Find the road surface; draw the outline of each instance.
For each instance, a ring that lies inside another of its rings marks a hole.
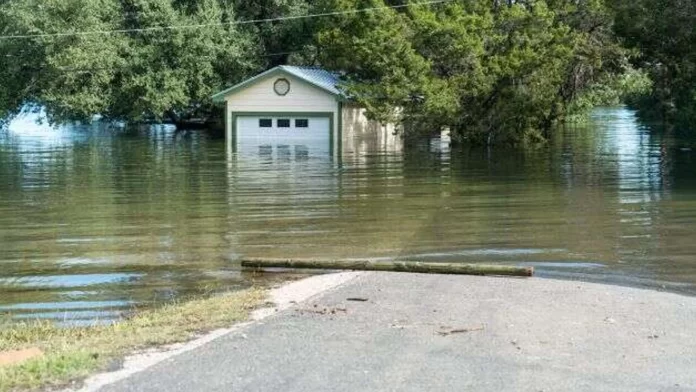
[[[622,287],[558,280],[400,274],[396,273],[363,273],[351,281],[267,318],[223,336],[201,347],[169,359],[125,379],[103,387],[102,392],[151,391],[262,391],[267,392],[318,391],[593,391],[696,391],[696,298],[667,293]]]

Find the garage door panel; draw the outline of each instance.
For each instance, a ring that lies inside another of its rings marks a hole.
[[[300,158],[311,156],[325,156],[330,154],[330,147],[331,134],[329,118],[323,117],[279,116],[239,116],[237,120],[237,149],[239,154],[252,155],[286,157],[296,156]]]

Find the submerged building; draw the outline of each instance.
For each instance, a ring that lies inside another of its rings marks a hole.
[[[314,67],[278,66],[212,96],[215,102],[225,102],[225,129],[228,145],[239,154],[289,154],[299,156],[334,156],[361,150],[364,145],[398,149],[402,143],[396,124],[383,124],[367,119],[364,109],[349,99],[338,89],[339,79],[334,73]]]

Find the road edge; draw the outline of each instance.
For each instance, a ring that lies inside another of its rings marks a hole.
[[[250,320],[230,327],[213,331],[188,342],[158,348],[128,356],[123,361],[119,369],[109,372],[104,372],[91,376],[84,380],[79,388],[68,388],[63,392],[95,392],[107,385],[120,381],[169,359],[201,347],[217,339],[232,333],[237,333],[258,323],[271,316],[304,302],[338,288],[367,273],[361,272],[344,272],[338,273],[312,276],[304,279],[283,284],[268,291],[269,302],[273,305],[255,310],[250,314]]]

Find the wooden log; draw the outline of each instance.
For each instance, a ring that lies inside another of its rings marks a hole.
[[[504,265],[487,265],[452,263],[431,263],[412,261],[369,261],[314,260],[270,259],[246,258],[241,261],[242,267],[261,269],[268,268],[311,269],[377,271],[405,272],[414,273],[441,274],[476,275],[517,276],[528,277],[533,276],[534,267],[523,267]]]

